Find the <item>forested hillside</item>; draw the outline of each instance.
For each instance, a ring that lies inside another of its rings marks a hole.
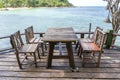
[[[71,4],[66,0],[0,0],[0,8],[11,7],[16,7],[14,8],[19,7],[61,7],[72,6],[72,4]]]

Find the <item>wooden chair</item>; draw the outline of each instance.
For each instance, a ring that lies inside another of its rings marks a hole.
[[[99,27],[96,27],[95,32],[93,34],[91,38],[82,38],[80,39],[81,42],[88,42],[89,43],[90,42],[90,43],[95,41],[95,37],[96,37],[97,29],[104,30]],[[78,56],[80,52],[80,48],[78,48]],[[77,46],[76,47],[78,47],[79,43],[81,43],[78,41]],[[79,47],[80,47],[80,46]]]
[[[94,42],[95,38],[95,36],[97,29],[104,30],[99,27],[96,27],[96,28],[91,38],[81,38],[81,40],[87,42],[85,41],[90,42]],[[76,44],[75,50],[76,49],[79,47],[79,40]]]
[[[85,59],[87,58],[86,55],[87,53],[91,53],[92,54],[88,56],[91,58],[91,59],[95,57],[94,53],[95,55],[95,51],[96,52],[100,53],[98,54],[97,67],[99,67],[102,53],[103,51],[103,46],[105,39],[105,35],[106,33],[99,29],[96,30],[95,38],[94,42],[90,42],[86,41],[87,42],[83,41],[82,40],[81,38],[80,43],[80,57],[82,54],[82,66],[84,66]]]
[[[25,32],[26,42],[30,44],[39,44],[39,48],[40,46],[42,50],[42,55],[44,55],[44,45],[43,47],[44,44],[42,40],[41,41],[42,37],[34,37],[34,35],[33,26],[30,26],[32,27],[27,27],[29,28],[25,29]]]
[[[24,44],[21,37],[21,38],[20,31],[18,31],[16,32],[10,36],[11,43],[14,49],[15,49],[15,54],[16,54],[17,61],[20,69],[22,69],[22,66],[25,59],[29,59],[27,58],[28,54],[32,54],[34,58],[34,63],[35,63],[35,65],[37,67],[36,53],[38,53],[38,56],[40,60],[40,55],[39,55],[39,51],[38,51],[38,44]],[[20,57],[24,57],[24,59],[21,61],[21,58]],[[38,52],[37,51],[38,51]],[[24,56],[25,56],[25,57]]]

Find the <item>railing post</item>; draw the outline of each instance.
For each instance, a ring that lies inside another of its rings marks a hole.
[[[81,38],[84,38],[84,33],[81,33]]]
[[[91,27],[92,23],[89,23],[89,33],[88,38],[90,38]]]
[[[40,37],[43,37],[43,34],[40,34]]]

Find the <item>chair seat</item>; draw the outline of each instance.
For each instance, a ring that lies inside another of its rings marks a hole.
[[[26,42],[29,44],[39,44],[39,50],[40,50],[43,52],[40,54],[44,55],[44,41],[43,43],[42,38],[43,34],[40,34],[40,37],[35,37],[34,35],[33,26],[30,27],[29,26],[26,30],[25,28],[25,32]]]
[[[94,43],[83,42],[85,43],[81,43],[81,44],[83,51],[89,52],[96,51],[94,52],[101,51],[101,49]]]
[[[36,38],[29,39],[31,40],[28,42],[33,43],[35,43],[33,44],[38,43],[43,43],[42,38],[40,37],[38,37]]]
[[[20,53],[27,53],[25,52],[29,53],[33,53],[37,50],[38,46],[38,44],[24,44],[19,50]]]

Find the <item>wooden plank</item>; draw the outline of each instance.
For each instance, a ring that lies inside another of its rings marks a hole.
[[[84,41],[86,42],[81,42],[82,49],[85,51],[100,51],[101,50],[95,43],[91,43],[87,42],[87,40]]]
[[[80,72],[76,73],[77,72],[67,73],[63,73],[59,72],[55,73],[47,73],[33,72],[14,72],[10,71],[12,72],[7,72],[7,73],[3,71],[2,71],[0,75],[0,77],[21,77],[26,78],[24,77],[31,78],[37,78],[35,77],[40,78],[54,78],[52,77],[57,78],[82,78],[97,79],[102,79],[100,78],[107,79],[111,78],[114,79],[119,79],[120,78],[120,74],[116,73],[84,73]]]
[[[70,62],[67,59],[59,59],[59,57],[58,57],[59,60],[53,59],[53,64],[56,64],[59,63],[59,66],[64,66]],[[109,60],[109,59],[101,60],[101,65],[105,65],[105,64],[116,64],[116,65],[120,63],[120,60]],[[8,65],[9,66],[9,65],[13,65],[14,66],[14,65],[17,65],[16,63],[18,62],[15,60],[14,61],[2,61],[0,62],[0,66],[5,66]],[[42,61],[40,61],[38,60],[38,64],[46,64],[46,59],[42,59]],[[81,60],[78,59],[75,59],[75,63],[79,65],[79,64],[81,65]],[[94,62],[90,61],[89,63],[91,64],[91,63],[94,64]],[[33,61],[32,58],[31,59],[29,58],[29,60]],[[27,62],[30,63],[30,61],[25,61]],[[66,57],[62,57],[62,58],[66,58]],[[61,63],[62,65],[60,65]],[[61,58],[61,57],[60,57]]]
[[[34,80],[49,80],[47,79],[56,80],[56,79],[63,80],[72,80],[76,79],[89,80],[119,80],[120,78],[120,57],[119,50],[109,50],[105,49],[104,52],[104,53],[101,58],[101,64],[99,68],[96,68],[92,62],[88,63],[85,64],[85,68],[83,68],[81,64],[81,58],[80,60],[75,51],[74,56],[76,67],[79,67],[79,71],[81,72],[71,72],[70,67],[69,69],[69,64],[68,60],[64,59],[57,59],[59,60],[53,59],[53,65],[51,69],[46,69],[46,56],[42,56],[40,61],[39,59],[38,62],[38,67],[36,68],[35,69],[34,64],[28,67],[29,66],[25,65],[26,67],[27,68],[20,70],[17,64],[16,58],[13,52],[6,54],[0,54],[0,80],[29,80],[27,79]],[[59,51],[55,51],[54,55],[55,54],[58,54]],[[98,55],[98,53],[94,54],[97,55]],[[66,52],[62,54],[66,54]],[[62,49],[65,50],[67,49]]]
[[[38,68],[34,68],[34,66],[31,66],[23,65],[27,67],[26,68],[22,70],[20,70],[18,66],[16,65],[17,66],[11,65],[10,65],[6,66],[8,65],[0,66],[0,70],[3,71],[1,70],[10,71],[8,70],[13,71],[20,71],[18,70],[22,71],[30,70],[34,72],[35,71],[41,71],[42,72],[44,70],[48,71],[51,70],[53,72],[56,70],[61,70],[59,72],[63,70],[63,71],[67,71],[67,70],[71,71],[69,67],[69,64],[64,63],[60,63],[59,65],[59,62],[55,64],[54,63],[52,69],[45,69],[47,68],[45,66],[47,65],[40,63],[39,65],[38,63]],[[102,72],[100,73],[104,72],[105,69],[109,69],[107,70],[111,69],[109,72],[115,72],[117,69],[118,71],[116,72],[119,72],[120,67],[119,64],[108,64],[104,63],[106,64],[102,64],[101,63],[100,68],[96,68],[99,69],[95,72],[100,72],[98,73]],[[85,68],[82,68],[81,64],[77,63],[76,62],[77,65],[75,66],[79,67],[81,72],[86,72],[84,71],[87,67],[89,70],[93,69],[93,71],[90,71],[94,73],[94,70],[96,70],[95,65],[93,64],[87,63],[89,64],[85,64]],[[65,64],[62,66],[60,65]],[[114,71],[112,71],[113,69]],[[107,72],[109,71],[105,71]]]
[[[90,51],[89,49],[89,45],[88,47],[89,43],[86,43],[82,42],[84,43],[80,42],[83,50],[86,51]]]
[[[101,62],[100,68],[112,68],[110,69],[115,68],[120,68],[119,63],[118,61],[118,63],[114,63],[113,61],[113,63],[107,62]],[[55,66],[56,67],[61,68],[59,67],[63,68],[62,67],[70,69],[69,68],[69,62],[66,62],[62,61],[64,62],[60,61],[53,62],[55,61],[52,62],[53,70]],[[5,67],[9,68],[9,67],[12,68],[13,67],[14,69],[15,66],[18,67],[17,61],[15,62],[4,62],[0,63],[0,68],[3,69]],[[26,61],[22,64],[25,64],[23,66],[27,68],[27,65],[29,68],[33,68],[31,67],[34,66],[33,61],[34,60],[30,61]],[[97,63],[93,62],[92,62],[88,61],[90,62],[85,64],[86,66],[84,67],[89,68],[90,67],[91,68],[95,68],[95,64]],[[38,66],[39,68],[42,67],[46,67],[46,61],[41,61],[43,62],[37,61],[38,62]],[[82,68],[80,67],[82,67],[81,64],[83,62],[79,61],[81,62],[77,61],[75,63],[76,65],[74,66]],[[7,66],[8,66],[8,67],[7,67]]]
[[[22,79],[27,80],[58,80],[58,78],[26,78],[14,77],[1,77],[0,79],[3,80],[24,80]],[[59,80],[77,80],[75,79],[71,78],[73,79],[69,78],[59,78]],[[84,80],[92,80],[90,79],[81,79]],[[102,80],[104,80],[103,78]],[[99,78],[99,80],[100,80],[100,79]]]
[[[78,41],[77,37],[74,32],[73,28],[48,28],[48,29],[45,35],[42,40],[45,41],[46,41],[50,42],[48,41],[52,42],[50,41],[55,42],[62,42],[67,41],[65,42],[69,41],[67,42],[71,41],[69,42],[75,42],[77,39]]]
[[[19,52],[23,53],[27,52],[31,53],[35,52],[38,46],[38,44],[26,44],[20,48]]]
[[[34,72],[49,73],[56,73],[60,72],[63,73],[61,72],[67,73],[71,73],[70,67],[69,69],[67,66],[54,66],[53,69],[46,69],[45,66],[41,66],[37,68],[32,67],[25,69],[21,70],[17,68],[19,67],[16,66],[12,67],[7,66],[3,67],[3,70],[1,67],[3,66],[0,66],[0,72],[2,71],[7,72],[11,72],[9,71],[14,72]],[[81,74],[82,72],[85,73],[120,73],[120,68],[118,67],[110,67],[112,68],[108,67],[110,68],[106,67],[107,68],[104,67],[100,68],[96,68],[90,67],[92,68],[88,67],[85,68],[79,67],[79,70]]]
[[[74,34],[72,35],[45,35],[42,40],[44,41],[48,41],[59,42],[59,41],[63,42],[64,40],[64,42],[71,41],[69,42],[74,42],[78,40],[77,38]]]
[[[0,53],[1,52],[9,50],[13,50],[13,48],[11,47],[6,47],[8,48],[4,48],[0,49]]]
[[[7,77],[2,77],[1,80],[24,80],[22,79],[27,80],[49,80],[47,79],[52,80],[58,80],[58,78],[22,78],[16,77],[18,78],[13,77],[9,77],[9,79],[7,76],[8,79],[5,78]],[[76,79],[72,78],[59,78],[59,80],[79,80],[79,78],[74,78]],[[108,80],[106,79],[94,79],[97,80]],[[84,80],[94,80],[92,79],[81,79]],[[111,80],[113,79],[108,79]],[[116,80],[116,79],[115,78],[115,80]]]
[[[34,42],[35,43],[43,43],[43,41],[40,41],[43,39],[41,37],[37,37]]]
[[[35,38],[31,38],[29,42],[32,43],[37,39]]]
[[[89,49],[92,51],[100,51],[101,49],[94,43],[90,43],[89,45]]]

